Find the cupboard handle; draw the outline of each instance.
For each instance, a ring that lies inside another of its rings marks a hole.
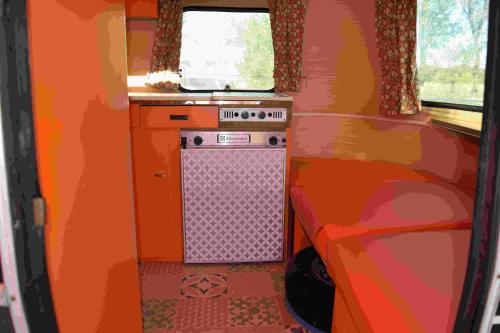
[[[188,120],[188,115],[170,115],[170,120]]]
[[[157,177],[162,178],[166,178],[166,173],[162,171],[159,171],[155,173],[154,176]]]

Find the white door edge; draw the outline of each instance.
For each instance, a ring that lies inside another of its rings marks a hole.
[[[29,333],[29,330],[24,307],[18,275],[17,266],[14,243],[14,234],[9,201],[7,175],[7,170],[5,160],[5,150],[2,120],[0,116],[0,249],[1,267],[3,274],[5,289],[5,293],[13,325],[16,333]]]

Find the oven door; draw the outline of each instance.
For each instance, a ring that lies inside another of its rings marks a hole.
[[[184,259],[186,263],[249,262],[278,261],[283,259],[284,180],[285,168],[285,148],[237,148],[207,148],[183,149],[181,157],[182,163],[183,225],[184,229]]]

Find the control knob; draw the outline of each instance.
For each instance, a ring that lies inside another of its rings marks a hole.
[[[241,118],[244,119],[248,119],[249,117],[249,115],[247,111],[245,111],[241,113]]]
[[[196,136],[193,141],[195,145],[199,146],[200,145],[203,143],[203,138],[200,136]]]
[[[269,144],[273,146],[277,145],[278,141],[277,137],[273,136],[269,137]]]
[[[265,119],[266,115],[267,114],[263,111],[261,111],[260,113],[259,111],[258,118],[261,119]]]

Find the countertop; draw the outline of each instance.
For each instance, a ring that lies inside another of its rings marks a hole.
[[[204,101],[208,102],[213,101],[286,101],[291,102],[293,101],[293,97],[280,93],[258,93],[236,92],[224,92],[202,93],[187,93],[183,92],[167,93],[141,92],[129,92],[128,95],[130,101]]]

